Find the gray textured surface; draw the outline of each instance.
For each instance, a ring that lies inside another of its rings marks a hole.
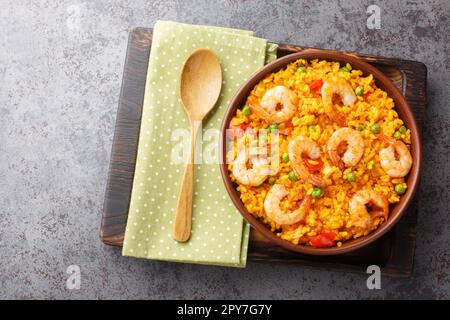
[[[449,36],[450,1],[391,1],[379,4],[382,11],[382,29],[373,31],[366,28],[366,9],[369,2],[362,4],[358,1],[284,1],[274,6],[271,2],[229,0],[213,6],[214,1],[134,1],[31,1],[0,0],[0,294],[1,298],[322,298],[450,298],[450,220],[449,216],[450,86]],[[118,249],[104,246],[97,237],[128,33],[134,26],[152,26],[156,18],[251,29],[261,36],[272,40],[326,48],[350,50],[423,61],[428,67],[429,107],[424,136],[424,173],[420,193],[420,210],[415,275],[410,279],[382,279],[382,290],[366,290],[366,276],[290,266],[252,263],[244,270],[144,261],[121,257]],[[72,264],[80,265],[82,274],[81,290],[73,291],[65,289],[66,268]]]

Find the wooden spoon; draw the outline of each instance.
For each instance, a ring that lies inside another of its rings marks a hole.
[[[189,239],[191,230],[192,206],[193,189],[195,148],[198,131],[205,116],[211,111],[218,99],[220,93],[222,82],[222,76],[220,63],[216,55],[208,49],[198,49],[191,54],[186,61],[181,72],[180,89],[180,95],[185,110],[188,116],[191,128],[191,137],[189,157],[185,169],[179,195],[173,229],[173,239],[180,242],[184,242]]]

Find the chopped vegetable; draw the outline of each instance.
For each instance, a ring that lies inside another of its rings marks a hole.
[[[306,73],[306,68],[304,67],[299,67],[297,70],[298,73],[301,74]]]
[[[267,134],[259,134],[259,138],[258,136],[260,144],[263,143],[267,142],[268,139]]]
[[[350,70],[345,66],[340,69],[342,72],[350,72]]]
[[[327,232],[319,235],[314,238],[309,242],[311,242],[311,246],[317,248],[321,248],[330,247],[334,245],[335,237],[336,239],[336,234],[333,232]]]
[[[241,137],[248,128],[251,128],[247,125],[245,124],[237,125],[239,126],[232,125],[231,122],[228,131],[227,129],[227,134],[230,139],[233,139],[237,137]]]
[[[283,135],[290,135],[294,128],[293,127],[292,123],[289,121],[288,121],[284,123],[284,127],[283,129],[279,129],[279,133]]]
[[[364,125],[363,124],[359,124],[356,128],[356,130],[361,132],[362,131],[364,130]]]
[[[312,197],[316,199],[321,197],[322,196],[324,192],[322,188],[320,187],[315,187],[312,192],[312,194],[311,192]]]
[[[372,125],[370,129],[373,134],[377,134],[380,133],[381,129],[378,123],[376,123]]]
[[[288,163],[289,161],[289,155],[287,153],[283,153],[282,158],[283,162]]]
[[[351,182],[355,182],[356,180],[356,174],[353,172],[348,172],[346,176],[347,180]]]
[[[249,106],[245,105],[242,110],[242,113],[245,114],[243,115],[248,117],[251,113],[251,110]]]
[[[277,123],[273,123],[275,124],[271,124],[269,127],[269,128],[271,132],[275,131],[279,129],[279,127]]]
[[[356,95],[362,95],[364,92],[364,88],[362,86],[358,86],[355,91]]]
[[[399,139],[400,139],[402,134],[398,131],[397,130],[394,134],[394,138],[398,140]]]
[[[317,91],[321,90],[321,89],[323,85],[323,80],[321,79],[317,79],[319,80],[314,80],[309,86],[310,90],[313,91]]]
[[[309,171],[317,171],[321,169],[323,167],[324,163],[320,158],[314,159],[307,158],[303,158],[306,168],[307,167]]]
[[[401,134],[405,134],[407,132],[407,128],[405,126],[401,126],[398,130]]]
[[[317,126],[315,125],[309,125],[308,128],[309,131],[312,132],[316,132],[317,130]]]
[[[367,167],[369,170],[373,170],[375,168],[375,164],[374,161],[370,161],[367,163]]]
[[[295,172],[294,171],[290,171],[288,175],[289,180],[294,181],[298,180],[297,179],[297,176]]]
[[[394,189],[395,189],[395,192],[400,195],[404,194],[406,191],[407,187],[406,183],[400,183],[402,184],[397,184]]]
[[[290,135],[293,130],[293,127],[287,127],[278,131],[280,132],[279,133],[286,136]]]
[[[367,98],[372,94],[369,92],[365,92],[361,95],[365,101],[366,99],[367,101]]]
[[[268,183],[272,185],[276,182],[276,179],[274,177],[270,177],[268,180]]]

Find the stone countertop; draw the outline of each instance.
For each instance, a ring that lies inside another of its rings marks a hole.
[[[283,1],[276,5],[271,2],[227,0],[214,5],[212,1],[56,1],[23,1],[3,0],[0,17],[0,183],[0,298],[155,298],[245,298],[290,299],[331,298],[355,299],[368,298],[450,298],[450,161],[450,71],[449,50],[450,1],[377,1],[381,11],[381,30],[371,30],[366,27],[368,1]],[[237,269],[147,261],[121,257],[120,250],[101,243],[98,236],[99,226],[128,34],[136,26],[151,27],[157,19],[251,29],[260,36],[274,41],[423,61],[428,67],[428,117],[424,130],[424,171],[419,195],[420,207],[414,277],[408,279],[382,278],[380,290],[367,290],[366,275],[337,272],[279,264],[251,263],[244,269]],[[81,286],[79,290],[66,289],[67,268],[70,264],[81,268]]]

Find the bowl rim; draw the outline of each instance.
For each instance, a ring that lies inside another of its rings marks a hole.
[[[251,75],[235,94],[228,106],[223,118],[220,130],[219,152],[220,170],[227,192],[235,206],[244,218],[258,231],[271,242],[288,250],[309,255],[338,255],[360,249],[374,242],[392,229],[405,213],[413,198],[418,188],[420,179],[422,159],[422,138],[412,110],[405,98],[399,90],[382,72],[353,54],[335,52],[310,49],[305,50],[282,57],[264,66]],[[343,242],[341,247],[319,248],[298,244],[294,244],[277,236],[260,220],[248,212],[240,199],[239,194],[229,176],[226,158],[226,131],[237,108],[241,106],[254,86],[268,74],[279,71],[288,64],[302,58],[308,60],[320,59],[331,61],[350,63],[353,69],[361,70],[365,74],[372,74],[378,87],[387,92],[388,96],[394,100],[395,109],[411,131],[411,154],[413,158],[413,165],[407,177],[408,189],[399,202],[389,208],[390,212],[388,220],[368,235]]]

